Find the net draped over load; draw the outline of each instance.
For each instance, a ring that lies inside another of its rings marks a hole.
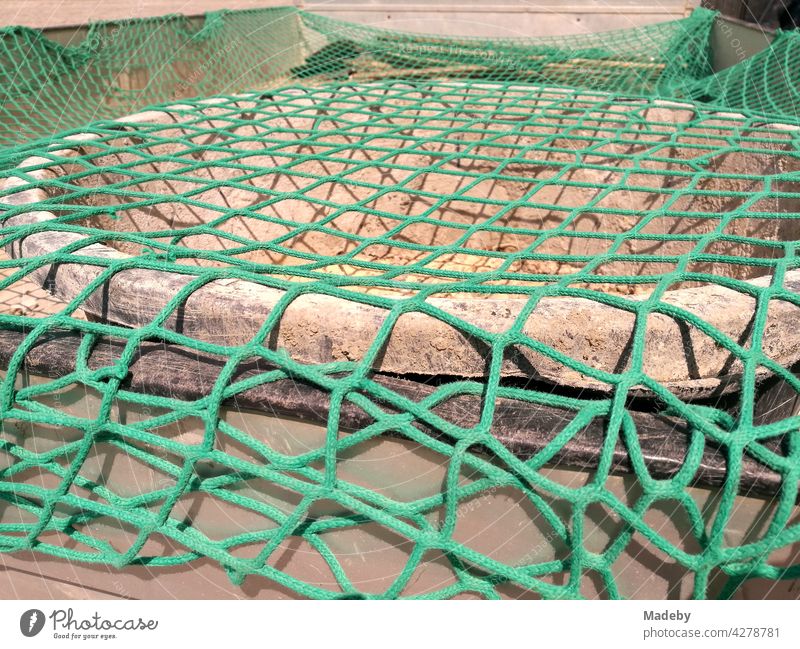
[[[642,29],[560,40],[445,39],[390,32],[285,9],[209,14],[201,25],[179,17],[91,27],[86,42],[66,49],[27,29],[6,30],[4,55],[42,61],[3,86],[3,217],[0,291],[26,281],[42,286],[61,301],[52,314],[0,314],[0,359],[6,371],[0,397],[0,552],[37,552],[82,564],[153,570],[211,559],[238,584],[260,578],[307,597],[631,597],[623,559],[644,552],[680,568],[682,596],[732,597],[753,582],[798,579],[800,417],[780,409],[800,392],[792,327],[799,304],[800,135],[782,100],[752,112],[725,81],[704,88],[712,12]],[[487,547],[475,526],[481,507],[504,507],[491,525],[507,532],[507,542]],[[762,516],[741,536],[731,534],[743,496],[764,497]],[[667,537],[662,512],[683,522],[679,542]],[[382,579],[359,578],[359,571],[377,561],[388,562]],[[186,37],[186,48],[169,48],[176,32]],[[297,420],[301,434],[285,430],[285,418]]]

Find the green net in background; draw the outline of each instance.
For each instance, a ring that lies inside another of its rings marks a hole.
[[[779,32],[770,47],[735,65],[691,84],[684,91],[686,95],[704,101],[726,106],[734,109],[742,109],[792,120],[798,120],[798,86],[800,67],[800,35],[797,31]]]
[[[65,38],[66,44],[55,42],[37,30],[19,27],[2,29],[2,46],[0,50],[0,86],[2,94],[0,113],[0,144],[6,147],[49,135],[93,120],[124,115],[151,104],[176,98],[261,87],[287,73],[289,68],[301,60],[299,26],[296,9],[287,7],[250,11],[209,13],[197,19],[176,15],[147,19],[93,24]]]
[[[0,146],[10,147],[97,119],[120,116],[154,103],[179,98],[266,88],[294,79],[308,82],[351,79],[357,81],[380,78],[476,78],[564,84],[638,94],[663,90],[678,82],[685,84],[710,74],[708,38],[714,12],[698,10],[686,19],[634,29],[564,38],[476,39],[442,38],[398,32],[334,20],[286,7],[259,10],[215,12],[193,19],[175,15],[151,19],[95,24],[55,42],[35,29],[4,28],[0,50]]]
[[[30,30],[6,29],[2,115],[4,160],[1,293],[28,282],[59,299],[47,314],[30,309],[0,315],[0,359],[6,372],[0,395],[0,550],[148,575],[158,582],[211,562],[244,587],[269,585],[283,595],[319,597],[637,597],[652,579],[666,583],[663,597],[732,597],[754,592],[792,596],[791,581],[800,576],[798,497],[800,474],[795,353],[800,134],[783,119],[791,102],[754,103],[755,88],[736,96],[738,65],[710,86],[708,35],[714,14],[700,10],[685,20],[620,32],[565,39],[447,39],[374,29],[285,8],[93,26],[79,45],[63,47]],[[791,40],[782,36],[751,70],[770,80]],[[145,107],[148,112],[132,121],[114,121]]]
[[[304,64],[292,70],[297,78],[322,77],[360,81],[379,78],[460,78],[547,83],[641,94],[662,92],[676,83],[703,78],[710,74],[709,34],[715,13],[700,8],[687,18],[638,28],[564,37],[516,38],[470,38],[425,36],[371,27],[308,13],[300,14],[310,52]]]

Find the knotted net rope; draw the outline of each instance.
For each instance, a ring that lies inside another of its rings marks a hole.
[[[790,326],[797,305],[798,131],[786,123],[787,101],[758,105],[735,95],[735,67],[713,87],[708,84],[710,11],[653,27],[568,39],[447,39],[378,30],[282,8],[92,26],[80,46],[62,45],[19,27],[4,31],[3,167],[2,291],[31,281],[61,299],[55,311],[0,314],[0,358],[5,369],[0,398],[0,550],[12,555],[31,550],[73,563],[153,571],[212,560],[238,584],[254,579],[306,597],[636,597],[632,557],[651,554],[681,574],[675,595],[735,597],[757,581],[777,584],[798,578],[798,419],[791,405],[799,391]],[[741,510],[748,495],[764,510],[742,530]],[[740,318],[722,319],[708,306],[726,302]],[[148,106],[134,121],[115,119]],[[669,535],[663,512],[680,530]]]
[[[0,404],[0,551],[33,551],[72,562],[153,570],[211,559],[237,583],[259,578],[306,597],[637,596],[625,572],[643,551],[683,571],[687,595],[731,597],[751,583],[798,578],[800,417],[759,401],[767,385],[784,389],[781,407],[800,391],[790,333],[797,296],[800,130],[756,115],[603,92],[506,82],[413,80],[305,85],[162,104],[134,119],[97,121],[51,138],[5,174],[2,289],[32,279],[64,300],[54,314],[0,315],[0,328],[8,341]],[[732,533],[744,496],[769,482],[762,513],[742,536]],[[665,509],[683,524],[676,539],[656,516]],[[712,318],[705,305],[729,303],[733,320]],[[378,562],[389,566],[380,580],[359,571]],[[682,453],[665,466],[674,438],[685,440]],[[693,487],[716,474],[716,494]],[[481,542],[486,529],[500,529],[503,541]],[[579,441],[592,433],[595,446],[582,456]],[[412,336],[396,354],[395,340],[411,326]],[[612,321],[614,337],[592,339]],[[662,431],[665,447],[646,446]],[[584,468],[568,480],[559,468]],[[677,334],[653,339],[659,326]],[[398,444],[381,460],[381,444]],[[612,486],[625,473],[625,489]]]
[[[547,82],[634,93],[654,92],[680,82],[686,84],[710,74],[708,36],[715,13],[700,9],[685,19],[614,32],[555,38],[441,38],[370,27],[326,18],[287,7],[253,10],[212,12],[196,18],[173,15],[149,19],[99,23],[50,38],[37,30],[20,27],[0,29],[0,146],[11,147],[98,119],[118,117],[153,104],[174,99],[266,88],[301,79],[306,82],[351,79],[355,81],[392,77],[475,78]]]

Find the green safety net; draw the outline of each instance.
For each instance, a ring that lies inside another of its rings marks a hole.
[[[778,593],[800,575],[800,518],[795,507],[800,479],[800,419],[792,409],[800,384],[793,372],[800,204],[800,131],[750,113],[736,115],[706,106],[509,81],[412,79],[308,84],[298,80],[269,91],[169,102],[132,121],[103,120],[54,136],[4,175],[3,290],[31,280],[62,300],[52,314],[0,315],[1,341],[17,335],[0,392],[0,550],[13,556],[23,551],[168,580],[178,566],[215,564],[252,591],[311,597],[637,597],[653,582],[666,583],[663,597],[718,597]],[[144,378],[134,371],[144,348],[182,350],[184,363],[160,361]],[[71,354],[37,356],[37,348],[76,339]],[[589,453],[560,458],[590,431],[597,433]],[[762,477],[772,488],[747,492]],[[706,478],[721,466],[713,491]]]
[[[404,33],[326,18],[288,7],[252,10],[212,12],[196,19],[173,15],[150,19],[97,23],[85,28],[46,35],[37,30],[19,27],[2,29],[0,52],[0,146],[10,147],[97,119],[116,117],[155,103],[178,98],[269,88],[293,79],[314,82],[349,79],[356,81],[394,77],[477,78],[544,82],[635,93],[659,92],[678,83],[685,85],[709,75],[709,33],[715,13],[699,8],[689,18],[632,29],[558,38],[446,38]]]
[[[682,94],[700,100],[726,106],[735,109],[742,109],[796,121],[800,118],[798,113],[800,58],[800,33],[796,31],[779,31],[769,47],[729,68],[690,84],[684,89]]]
[[[710,72],[709,32],[716,13],[699,8],[687,18],[629,29],[582,35],[532,38],[495,38],[436,37],[377,28],[304,12],[301,16],[310,53],[303,64],[291,70],[296,77],[365,80],[377,78],[470,78],[503,81],[514,80],[620,91],[630,94],[659,93],[679,83],[686,83],[706,77]]]
[[[0,30],[0,144],[8,160],[13,148],[97,119],[110,118],[173,99],[277,87],[294,80],[309,83],[349,80],[357,82],[393,78],[474,79],[544,83],[649,96],[680,97],[796,121],[797,32],[778,32],[769,48],[720,72],[714,71],[711,32],[717,13],[699,7],[687,18],[635,28],[591,34],[530,38],[489,38],[442,36],[408,33],[339,20],[288,7],[214,12],[191,18],[175,14],[156,18],[94,23],[85,27],[48,32],[14,26]]]
[[[198,18],[172,15],[148,19],[94,23],[88,27],[45,35],[41,31],[23,27],[1,29],[0,66],[0,145],[6,147],[55,134],[62,130],[94,120],[124,115],[151,104],[176,98],[258,88],[287,73],[289,67],[301,60],[301,41],[296,10],[290,6],[250,11],[212,12]]]

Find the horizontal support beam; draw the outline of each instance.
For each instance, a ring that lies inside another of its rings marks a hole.
[[[97,0],[30,0],[21,2],[10,3],[13,7],[5,8],[0,14],[0,27],[18,25],[41,29],[48,29],[79,26],[90,22],[138,19],[159,16],[171,13],[182,13],[186,15],[198,15],[206,12],[227,9],[232,10],[253,9],[277,6],[300,5],[293,0]]]
[[[513,13],[536,14],[611,14],[615,15],[638,14],[651,14],[683,16],[699,3],[679,1],[681,2],[651,4],[639,3],[624,4],[588,3],[565,4],[561,3],[545,4],[493,4],[489,3],[473,4],[413,4],[391,3],[372,4],[350,3],[307,3],[303,8],[309,11],[326,14],[340,12],[449,13]]]
[[[525,14],[555,16],[605,15],[618,17],[620,26],[625,26],[626,17],[646,15],[665,20],[685,16],[698,4],[700,0],[675,0],[653,4],[638,0],[627,2],[619,0],[610,4],[592,1],[563,3],[558,0],[532,3],[522,2],[482,3],[427,3],[405,4],[401,2],[362,3],[356,2],[305,2],[299,0],[41,0],[15,3],[15,8],[0,12],[0,27],[19,25],[42,29],[73,27],[95,21],[139,19],[173,13],[181,13],[192,16],[215,10],[238,10],[291,5],[328,15],[343,13],[364,13],[366,18],[377,13],[430,15],[435,14]]]

